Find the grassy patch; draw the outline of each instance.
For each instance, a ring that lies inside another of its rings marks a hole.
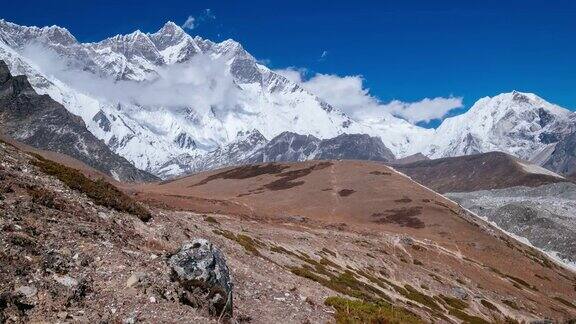
[[[249,236],[242,234],[235,235],[235,234],[227,230],[222,230],[215,229],[213,232],[226,238],[236,242],[240,245],[250,254],[257,256],[262,256],[257,247],[262,246],[262,243],[257,241],[253,239]]]
[[[211,216],[208,216],[204,218],[204,222],[205,221],[209,223],[216,224],[220,224],[215,218]]]
[[[441,284],[444,284],[440,277],[434,274],[429,274],[430,277],[436,281]]]
[[[299,276],[315,281],[330,289],[348,296],[368,301],[374,301],[382,299],[387,300],[391,299],[381,290],[371,285],[357,279],[355,275],[350,271],[347,270],[339,274],[332,273],[320,264],[314,268],[313,267],[306,265],[302,267],[295,267],[291,268],[292,273]]]
[[[449,314],[456,317],[460,319],[465,323],[470,324],[488,324],[491,323],[487,321],[482,318],[476,316],[470,315],[466,313],[461,310],[453,308],[454,309],[450,309]]]
[[[481,302],[482,305],[492,311],[500,312],[498,308],[493,304],[490,302],[486,300],[482,299]]]
[[[337,323],[341,324],[348,323],[424,323],[418,316],[403,308],[394,306],[384,301],[368,302],[358,300],[354,300],[338,297],[330,297],[325,300],[325,305],[334,307],[336,311],[335,318]]]
[[[333,256],[333,257],[337,257],[337,254],[329,249],[327,248],[323,248],[321,251],[321,253],[327,254]]]
[[[506,277],[513,281],[513,282],[523,286],[529,289],[536,291],[538,291],[538,289],[536,287],[529,284],[525,281],[521,279],[510,275],[506,275]]]
[[[502,303],[515,310],[519,310],[519,308],[518,306],[514,301],[510,300],[502,300]]]
[[[566,300],[559,296],[555,296],[554,299],[569,307],[573,309],[576,309],[576,305]]]
[[[36,160],[32,160],[32,164],[36,166],[43,172],[57,178],[72,189],[83,193],[97,204],[109,208],[122,212],[133,214],[143,221],[149,221],[152,215],[146,208],[108,182],[103,179],[93,180],[83,175],[80,171],[43,158],[42,156],[34,154]]]
[[[442,311],[442,309],[436,302],[433,297],[426,295],[421,293],[410,285],[406,284],[404,287],[406,291],[403,295],[406,298],[419,303],[423,305],[428,307],[433,310]]]
[[[276,245],[272,245],[270,248],[271,251],[276,253],[289,255],[297,257],[299,257],[297,254],[284,248],[284,247]]]
[[[465,302],[459,299],[447,296],[441,295],[440,294],[440,298],[448,305],[453,308],[461,310],[464,309],[468,307],[468,304]]]
[[[65,206],[61,200],[57,196],[54,192],[41,187],[33,186],[29,186],[26,190],[34,203],[42,205],[48,208],[60,210],[64,210]]]

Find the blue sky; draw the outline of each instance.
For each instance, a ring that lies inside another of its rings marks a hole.
[[[182,25],[190,15],[195,18],[195,26],[189,33],[215,40],[233,38],[241,42],[248,51],[271,67],[279,69],[288,67],[305,68],[309,77],[317,73],[344,76],[361,75],[371,95],[386,103],[395,99],[407,102],[418,101],[426,97],[462,97],[465,110],[479,98],[513,90],[533,92],[552,102],[576,110],[576,1],[493,0],[475,1],[428,1],[306,1],[294,0],[285,2],[267,1],[100,1],[96,4],[86,1],[27,1],[26,5],[13,1],[3,3],[0,17],[19,24],[40,26],[56,24],[67,28],[81,41],[95,41],[120,33],[128,33],[138,29],[148,32],[158,30],[168,19]]]

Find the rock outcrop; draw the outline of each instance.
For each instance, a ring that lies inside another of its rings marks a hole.
[[[117,180],[129,182],[140,182],[158,180],[154,176],[133,166],[129,161],[115,153],[100,140],[90,133],[82,119],[66,110],[63,106],[46,95],[40,95],[34,90],[26,76],[13,76],[4,62],[0,60],[0,131],[10,137],[33,147],[65,154],[77,159],[98,170],[103,172]]]
[[[212,315],[223,317],[232,317],[233,309],[233,297],[232,292],[233,286],[225,258],[221,251],[210,242],[204,239],[196,239],[191,242],[183,245],[178,252],[170,257],[169,264],[173,271],[174,279],[178,281],[184,289],[181,296],[181,300],[186,303],[196,307],[206,307]]]

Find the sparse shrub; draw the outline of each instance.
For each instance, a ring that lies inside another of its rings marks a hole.
[[[518,306],[514,301],[510,300],[502,300],[502,304],[503,303],[511,308],[515,310],[519,310],[519,307]]]
[[[228,239],[235,241],[243,247],[246,251],[255,256],[262,256],[257,247],[264,245],[260,242],[246,235],[242,234],[235,235],[235,234],[227,230],[213,230],[214,233],[223,236]]]
[[[474,324],[487,324],[491,323],[487,321],[482,318],[476,316],[470,315],[458,309],[453,308],[449,310],[449,314],[454,316],[460,319],[465,323]]]
[[[573,309],[576,309],[576,305],[575,305],[569,301],[568,301],[563,298],[559,296],[555,296],[554,299],[569,307]]]
[[[487,308],[493,311],[498,311],[499,313],[499,310],[495,305],[490,302],[486,300],[482,299],[481,302],[482,305]]]
[[[337,255],[336,253],[327,248],[323,248],[321,251],[321,253],[329,254],[330,255],[334,257],[338,256]]]
[[[48,208],[62,210],[64,209],[63,203],[59,200],[54,192],[41,187],[32,186],[32,187],[27,188],[27,192],[28,192],[31,198],[34,203],[42,205]]]
[[[461,310],[464,309],[468,307],[468,304],[465,302],[459,299],[447,296],[441,295],[440,294],[440,298],[448,305],[453,308]]]
[[[205,221],[209,223],[216,224],[220,224],[215,218],[211,216],[208,216],[204,218],[204,222]]]
[[[152,216],[150,212],[143,206],[108,182],[103,179],[93,180],[83,175],[80,171],[43,158],[41,155],[35,155],[36,159],[31,162],[43,172],[57,178],[72,189],[83,193],[97,204],[105,207],[114,209],[120,212],[126,212],[134,215],[145,222],[150,220]]]
[[[406,284],[404,287],[407,293],[403,294],[406,298],[419,303],[430,308],[434,310],[441,311],[442,309],[436,302],[433,297],[426,295],[421,293],[410,285]]]
[[[325,300],[325,305],[334,307],[336,311],[335,318],[337,323],[341,324],[346,323],[424,323],[418,316],[403,308],[394,306],[384,301],[367,302],[359,300],[352,300],[340,297],[330,297]]]

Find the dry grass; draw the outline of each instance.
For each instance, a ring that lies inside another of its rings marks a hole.
[[[32,160],[32,164],[39,168],[42,172],[55,177],[72,189],[83,193],[97,204],[109,208],[122,212],[126,212],[134,215],[144,222],[151,220],[152,214],[143,206],[108,182],[103,179],[93,180],[83,175],[80,171],[46,159],[39,155],[35,154],[36,160]]]
[[[419,317],[403,308],[397,307],[383,301],[371,302],[367,302],[359,300],[352,300],[340,297],[330,297],[325,300],[325,305],[331,306],[335,308],[336,312],[335,316],[336,322],[340,324],[349,323],[424,323]]]

